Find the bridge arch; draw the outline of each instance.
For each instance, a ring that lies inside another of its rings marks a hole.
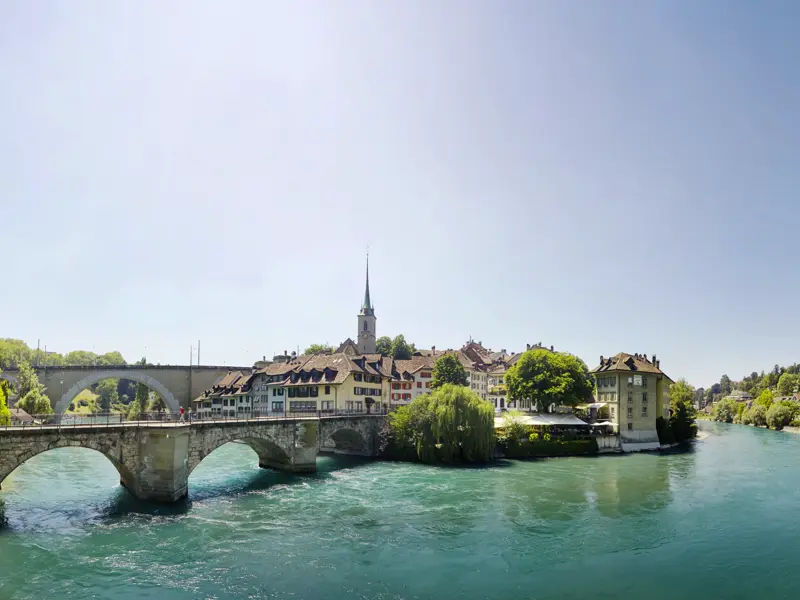
[[[147,374],[133,370],[104,370],[92,372],[76,383],[63,394],[54,408],[54,412],[59,420],[69,407],[77,395],[83,390],[103,380],[112,378],[125,379],[143,384],[160,395],[169,409],[173,413],[179,412],[180,406],[172,393],[160,382]]]
[[[133,480],[133,472],[121,461],[114,448],[95,440],[81,440],[65,438],[60,438],[52,442],[32,445],[19,454],[9,454],[8,459],[0,462],[0,487],[3,481],[20,466],[34,457],[54,449],[69,447],[75,447],[84,448],[95,451],[105,456],[112,464],[120,475],[120,481],[126,485]]]
[[[198,450],[190,449],[187,476],[191,474],[204,459],[216,450],[229,443],[236,441],[241,441],[255,451],[259,460],[259,466],[264,468],[289,464],[291,460],[291,452],[283,448],[269,435],[251,432],[246,433],[238,432],[234,432],[215,439],[213,443],[204,446]]]
[[[368,443],[363,434],[356,429],[349,427],[341,427],[332,431],[323,442],[322,446],[325,450],[345,454],[363,454],[368,451]]]

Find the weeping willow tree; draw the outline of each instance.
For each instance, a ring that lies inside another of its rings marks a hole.
[[[491,404],[482,400],[476,393],[465,387],[451,384],[447,384],[430,393],[418,397],[408,405],[401,407],[390,415],[392,446],[399,457],[415,457],[423,462],[432,463],[485,462],[491,459],[495,445],[494,426],[494,410]]]

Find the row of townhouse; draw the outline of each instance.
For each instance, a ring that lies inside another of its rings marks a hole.
[[[199,419],[282,415],[286,414],[323,411],[334,412],[362,412],[387,410],[393,360],[376,354],[360,355],[337,353],[295,357],[286,362],[276,362],[248,372],[234,371],[227,374],[221,381],[193,401],[193,415]]]

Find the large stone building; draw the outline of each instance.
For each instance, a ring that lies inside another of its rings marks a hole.
[[[600,365],[590,371],[595,378],[598,404],[608,409],[608,419],[619,434],[623,444],[636,445],[640,449],[659,448],[656,425],[656,420],[659,416],[669,418],[669,387],[673,382],[660,368],[660,362],[654,354],[650,360],[645,354],[632,354],[620,353],[610,358],[600,357]]]

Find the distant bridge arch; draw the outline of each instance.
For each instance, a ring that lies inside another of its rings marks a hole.
[[[179,412],[180,405],[171,392],[160,382],[147,374],[133,370],[106,370],[91,372],[77,382],[62,395],[54,408],[54,412],[59,418],[63,415],[80,392],[101,381],[108,379],[125,379],[143,384],[160,395],[168,408],[173,413]]]

